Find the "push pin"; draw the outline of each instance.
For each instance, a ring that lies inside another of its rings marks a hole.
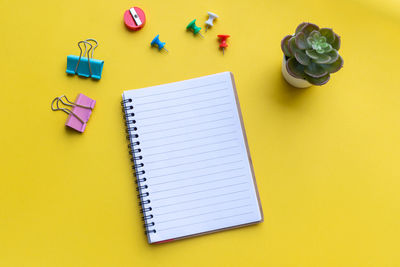
[[[152,46],[157,46],[158,48],[158,50],[164,49],[167,53],[169,51],[164,47],[166,43],[165,42],[161,42],[159,39],[159,35],[155,35],[157,36],[152,40],[151,45]]]
[[[196,23],[196,19],[195,19],[189,23],[186,28],[188,30],[192,30],[194,34],[194,35],[199,34],[204,38],[204,36],[200,33],[201,27],[199,27],[194,23]]]
[[[222,48],[223,53],[224,55],[224,48],[228,47],[227,40],[228,37],[229,39],[230,35],[217,35],[219,39],[220,44],[219,47]]]
[[[208,12],[209,17],[207,21],[206,22],[205,21],[206,27],[205,31],[206,33],[208,28],[213,26],[213,23],[214,19],[218,18],[218,15],[215,14],[211,12]]]

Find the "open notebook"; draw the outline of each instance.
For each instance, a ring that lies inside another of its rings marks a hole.
[[[255,223],[263,221],[263,216],[240,110],[233,77],[230,71],[194,79],[124,92],[122,104],[124,109],[131,150],[145,225],[149,243],[163,242]]]

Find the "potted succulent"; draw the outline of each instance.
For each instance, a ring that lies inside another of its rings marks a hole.
[[[293,86],[300,88],[306,88],[312,85],[322,85],[327,83],[330,78],[330,74],[338,71],[343,65],[343,60],[338,52],[341,44],[340,37],[329,28],[320,28],[314,24],[305,22],[298,25],[293,35],[288,35],[283,38],[281,43],[281,47],[284,54],[282,65],[282,74],[286,81]]]

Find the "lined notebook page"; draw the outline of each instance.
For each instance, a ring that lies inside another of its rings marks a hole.
[[[139,141],[141,152],[135,155],[141,155],[144,166],[148,197],[152,211],[145,213],[154,215],[147,223],[154,222],[155,233],[148,233],[148,239],[151,243],[193,235],[262,221],[262,214],[258,199],[257,191],[240,118],[240,112],[236,101],[234,83],[230,72],[226,72],[199,78],[147,88],[125,91],[123,95],[123,99],[131,99],[134,109],[138,138],[130,141]]]

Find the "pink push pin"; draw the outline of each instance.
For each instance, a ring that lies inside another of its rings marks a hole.
[[[63,111],[69,115],[65,125],[75,130],[83,133],[86,127],[86,125],[91,115],[93,109],[96,103],[96,101],[80,93],[74,102],[69,101],[67,97],[64,95],[60,97],[56,97],[51,103],[51,107],[54,112],[59,110]],[[71,106],[72,110],[65,108],[59,108],[59,102],[67,106]],[[63,99],[65,99],[65,103]]]

